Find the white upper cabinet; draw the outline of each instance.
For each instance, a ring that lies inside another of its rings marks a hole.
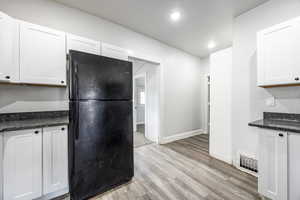
[[[300,48],[300,18],[295,19],[261,31],[257,34],[258,40],[258,47],[257,51],[258,61],[258,86],[272,86],[287,85],[300,84],[300,58],[299,54]]]
[[[102,52],[101,53],[102,56],[114,58],[121,60],[129,61],[128,60],[128,55],[129,57],[127,50],[110,44],[104,43],[102,43],[101,48]]]
[[[20,22],[20,80],[22,83],[37,84],[53,85],[57,85],[66,86],[66,50],[65,33],[59,31],[36,25],[24,22]]]
[[[8,81],[17,82],[19,79],[19,36],[18,23],[12,18],[3,13],[0,12],[0,81]]]
[[[4,200],[25,200],[34,199],[42,196],[42,132],[40,128],[36,130],[24,130],[4,133],[4,177]]]
[[[98,55],[100,55],[101,50],[101,46],[99,41],[97,41],[85,38],[70,34],[68,34],[67,37],[67,53],[69,53],[69,50],[75,50],[79,51],[93,54]]]
[[[273,200],[281,200],[288,199],[288,168],[288,134],[283,132],[278,132],[266,129],[262,129],[259,135],[259,164],[258,169],[259,173],[258,184],[258,189],[259,193]]]
[[[68,136],[67,126],[61,126],[57,127],[51,127],[43,129],[43,185],[43,189],[44,195],[57,191],[68,188],[68,142],[67,140]]]

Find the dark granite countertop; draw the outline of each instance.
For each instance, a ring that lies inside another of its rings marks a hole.
[[[261,128],[271,129],[280,131],[284,131],[291,132],[300,133],[300,114],[277,113],[266,113],[268,112],[264,113],[264,117],[263,119],[252,122],[251,122],[247,125]]]
[[[68,115],[68,111],[48,111],[46,112],[42,112],[22,113],[18,113],[0,114],[0,132],[13,131],[25,129],[31,129],[47,127],[54,126],[68,125],[69,123]]]

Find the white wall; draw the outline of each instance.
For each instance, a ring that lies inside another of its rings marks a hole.
[[[202,129],[201,124],[201,104],[202,100],[201,95],[201,83],[202,72],[201,63],[196,59],[191,59],[187,62],[185,56],[178,52],[173,52],[167,56],[163,71],[166,75],[164,79],[165,103],[165,115],[164,119],[165,127],[165,136],[170,136],[172,135],[194,130]]]
[[[260,30],[285,21],[295,17],[300,16],[300,0],[270,0],[270,1],[238,17],[234,20],[233,57],[233,69],[232,78],[233,82],[232,95],[232,123],[233,145],[233,154],[235,158],[238,151],[243,152],[257,156],[258,135],[255,128],[248,127],[248,122],[262,118],[264,111],[277,112],[283,112],[300,113],[300,87],[291,87],[267,89],[260,88],[256,86],[257,77],[256,42],[256,32]],[[277,99],[277,105],[274,107],[267,107],[265,104],[265,99],[274,95]]]
[[[232,93],[231,95],[232,81],[232,48],[228,48],[217,52],[210,55],[210,61],[211,95],[211,113],[210,118],[211,122],[210,133],[210,142],[209,147],[210,155],[226,162],[232,165],[232,145],[231,122],[231,101]]]
[[[13,85],[4,84],[0,86],[0,113],[29,112],[39,111],[64,110],[68,110],[68,96],[66,88],[42,87],[37,86]]]
[[[53,1],[45,0],[0,0],[0,10],[12,16],[23,20],[42,25],[93,39],[99,40],[126,48],[135,52],[139,52],[162,60],[162,67],[163,73],[162,82],[163,100],[162,105],[164,106],[163,115],[163,134],[167,136],[183,132],[201,128],[200,103],[200,83],[199,78],[200,74],[201,62],[199,58],[188,54],[157,41],[123,27],[102,19],[75,9],[66,7]],[[36,93],[35,100],[40,100],[38,93]],[[1,92],[9,93],[9,90],[2,90]],[[61,96],[56,99],[65,99]],[[50,92],[46,97],[51,97]],[[16,97],[15,101],[20,101]]]

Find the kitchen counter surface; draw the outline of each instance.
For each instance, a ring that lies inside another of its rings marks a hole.
[[[68,115],[68,111],[54,111],[52,112],[47,112],[25,113],[20,113],[4,114],[0,114],[0,132],[14,131],[19,130],[27,129],[31,129],[47,127],[55,126],[68,125],[69,123]]]
[[[281,131],[291,132],[300,133],[300,114],[296,114],[278,113],[264,113],[264,119],[259,120],[252,122],[251,122],[247,125],[261,128],[271,129]]]

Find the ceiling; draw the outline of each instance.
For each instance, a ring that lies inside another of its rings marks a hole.
[[[76,8],[111,21],[122,25],[142,34],[149,36],[169,45],[185,51],[191,54],[201,57],[205,57],[213,50],[209,50],[207,46],[210,41],[215,41],[217,45],[214,50],[223,48],[232,44],[232,27],[233,17],[241,14],[269,0],[84,0],[54,0],[65,5]],[[171,11],[180,11],[183,17],[177,22],[172,22],[169,17]]]

